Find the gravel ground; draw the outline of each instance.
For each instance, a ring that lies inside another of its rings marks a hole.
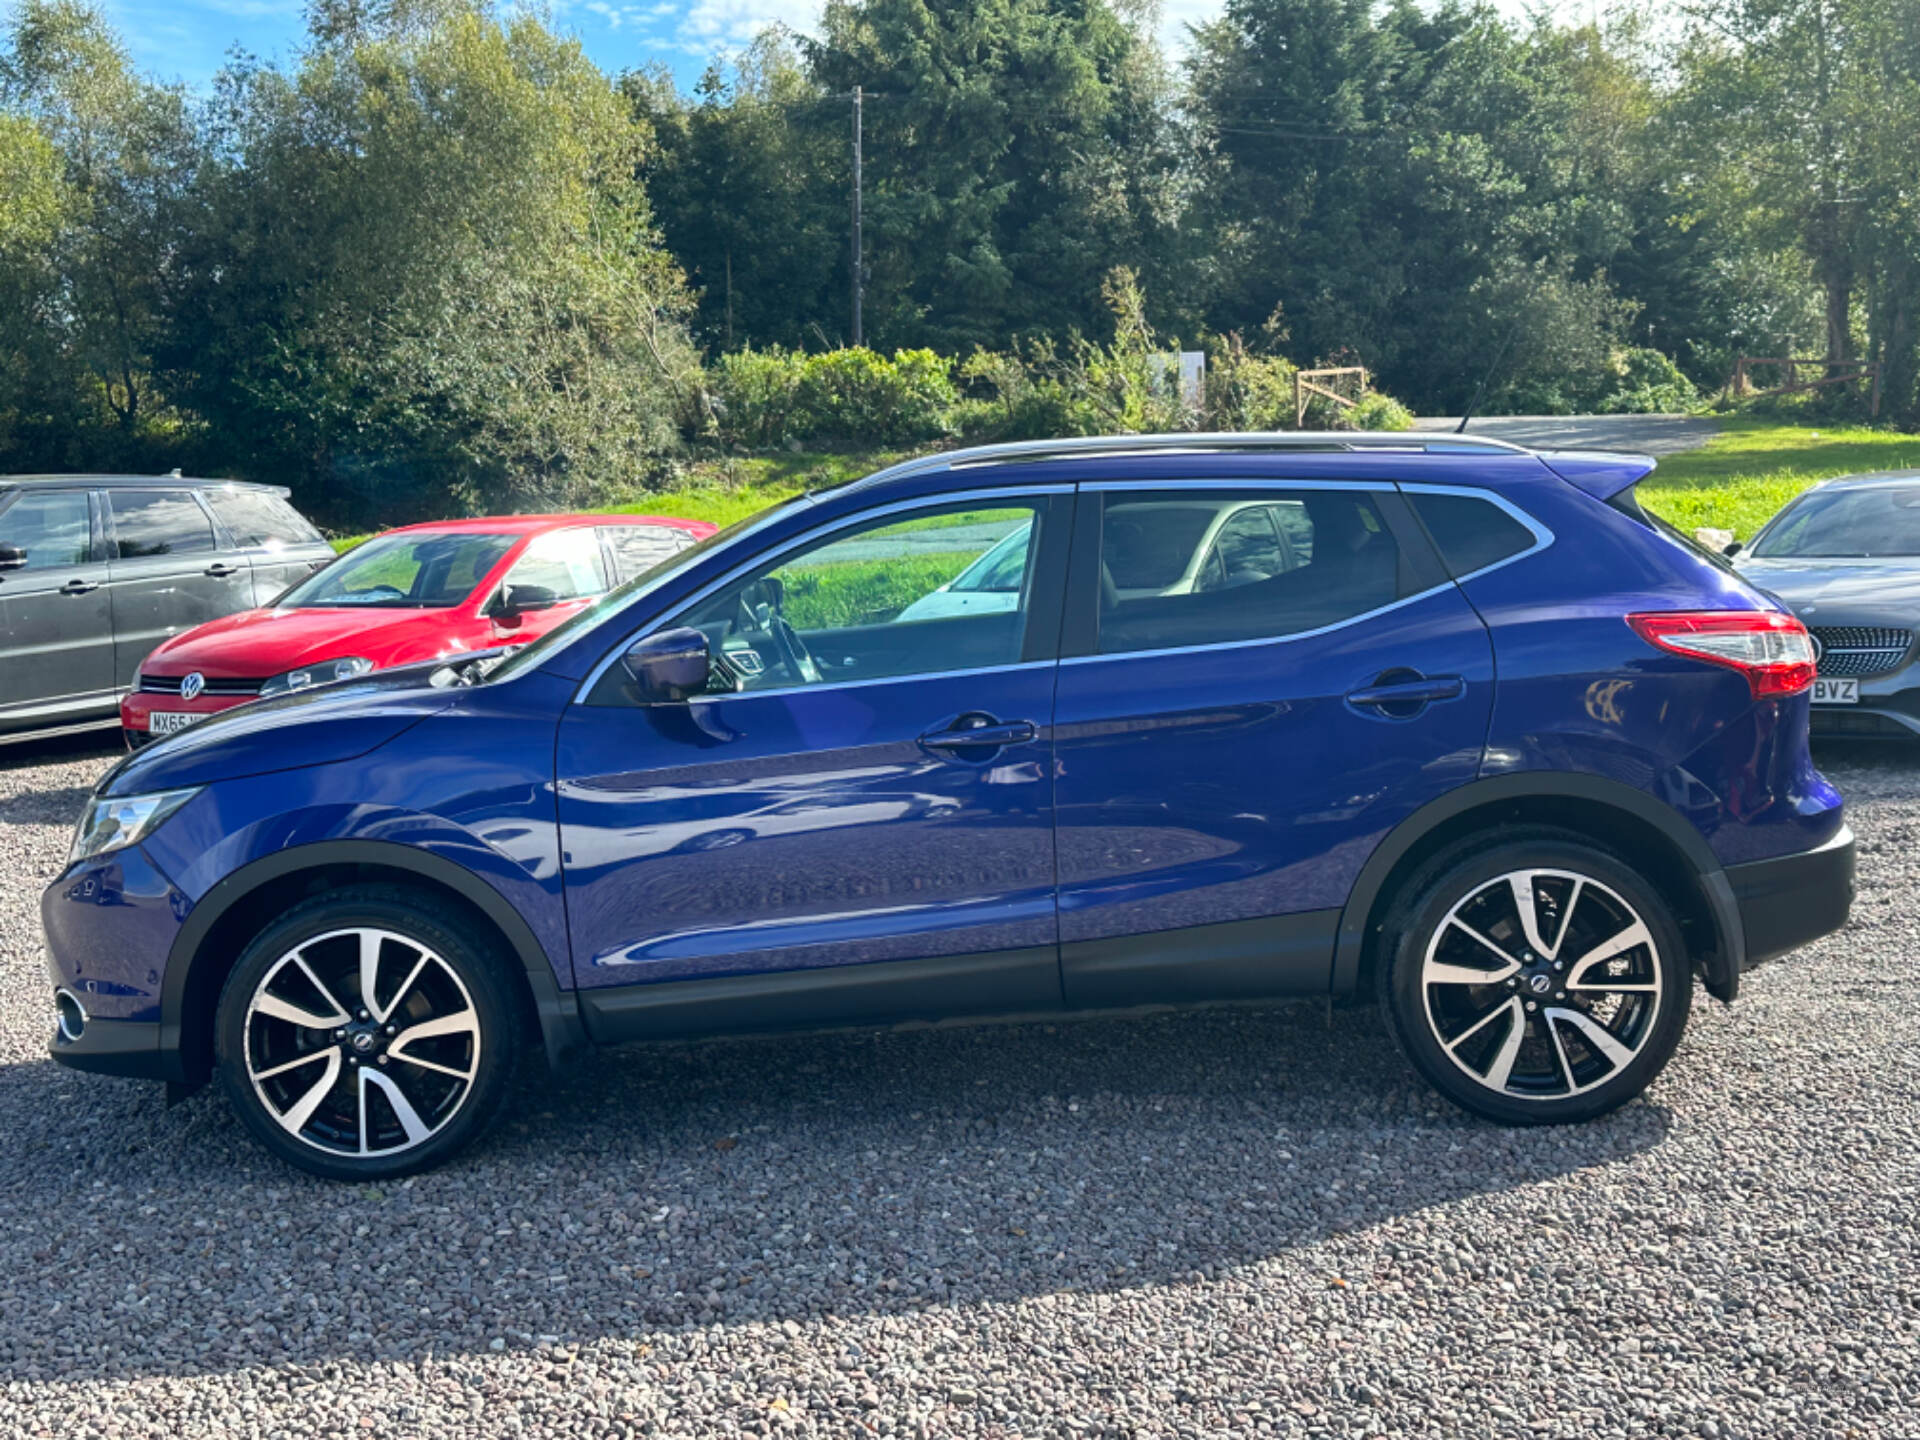
[[[1920,1008],[1912,998],[1920,756],[1825,756],[1854,803],[1864,882],[1852,929],[1756,975],[1732,1011],[1701,998],[1683,1052],[1646,1101],[1586,1128],[1512,1133],[1466,1120],[1435,1100],[1396,1057],[1372,1011],[1318,1008],[612,1053],[561,1083],[530,1082],[503,1132],[445,1171],[384,1189],[307,1181],[256,1151],[211,1093],[167,1111],[155,1086],[68,1074],[43,1059],[47,1008],[34,903],[106,752],[73,746],[0,754],[0,1435],[994,1435],[1911,1436],[1920,1432],[1920,1261],[1910,1220],[1920,1169]]]

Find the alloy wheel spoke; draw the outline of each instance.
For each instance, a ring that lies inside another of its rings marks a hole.
[[[1507,877],[1508,883],[1528,947],[1534,955],[1546,955],[1547,948],[1539,929],[1538,901],[1535,889],[1535,872],[1514,872]]]
[[[1593,947],[1572,964],[1566,984],[1575,988],[1593,988],[1586,985],[1585,978],[1588,970],[1617,957],[1624,952],[1639,945],[1652,946],[1652,935],[1644,922],[1636,916],[1632,922],[1608,939]]]
[[[478,1018],[475,1011],[467,1009],[421,1022],[399,1033],[388,1046],[388,1054],[397,1054],[413,1043],[427,1039],[454,1035],[478,1034]]]
[[[327,1054],[327,1064],[323,1074],[292,1106],[278,1114],[279,1123],[291,1133],[298,1135],[334,1086],[342,1067],[339,1050],[329,1050]]]
[[[1509,1028],[1485,1075],[1486,1083],[1501,1091],[1506,1089],[1527,1029],[1526,1016],[1518,998],[1509,1001],[1505,1008],[1512,1018]]]
[[[280,997],[263,991],[256,997],[253,1007],[255,1013],[283,1021],[311,1030],[328,1030],[346,1023],[348,1016],[338,1011],[331,1015],[322,1015],[292,1003]]]
[[[1513,974],[1519,968],[1516,962],[1497,970],[1483,970],[1473,967],[1438,961],[1426,965],[1423,978],[1426,984],[1453,984],[1479,986],[1495,984]]]
[[[1520,1015],[1518,998],[1511,998],[1482,1016],[1466,1029],[1450,1041],[1445,1042],[1448,1050],[1457,1053],[1459,1047],[1489,1025],[1492,1021],[1504,1014]]]
[[[1543,952],[1546,959],[1557,960],[1570,932],[1575,911],[1586,885],[1585,878],[1576,876],[1550,948]]]
[[[333,1009],[339,1020],[330,1023],[345,1023],[349,1018],[349,1012],[326,985],[320,979],[300,952],[295,952],[292,958],[294,962],[321,995]]]
[[[360,1072],[362,1121],[362,1153],[367,1153],[365,1136],[366,1086],[372,1084],[380,1088],[401,1124],[408,1145],[415,1145],[428,1138],[433,1131],[422,1118],[399,1085],[390,1077],[377,1071],[364,1069]]]
[[[384,1022],[394,1014],[432,958],[428,952],[423,951],[385,1008],[377,1013],[375,1018]]]
[[[1550,1027],[1563,1023],[1572,1026],[1589,1046],[1603,1056],[1617,1069],[1625,1066],[1634,1058],[1635,1050],[1629,1048],[1597,1021],[1582,1011],[1555,1007],[1544,1012]]]
[[[373,930],[362,930],[358,937],[358,968],[361,1002],[365,1011],[375,1019],[383,1018],[378,1008],[377,989],[380,960],[385,937],[383,933]]]
[[[1451,924],[1501,960],[1503,965],[1494,978],[1502,979],[1520,969],[1520,961],[1489,937],[1459,919],[1457,915],[1449,919]]]
[[[396,1052],[390,1049],[388,1053],[391,1059],[449,1076],[464,1081],[470,1080],[472,1076],[471,1068],[464,1070],[415,1056]]]
[[[253,1078],[257,1081],[270,1079],[316,1061],[338,1053],[333,1047],[317,1049],[296,1058],[273,1065],[267,1069],[253,1071]]]
[[[1578,1089],[1578,1084],[1558,1026],[1549,1019],[1545,1027],[1550,1038],[1559,1067],[1565,1078],[1567,1091],[1571,1094]],[[1549,1017],[1554,1012],[1548,1011]]]

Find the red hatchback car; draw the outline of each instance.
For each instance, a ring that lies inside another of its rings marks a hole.
[[[389,667],[534,640],[604,592],[716,531],[710,523],[662,517],[572,514],[483,518],[427,523],[384,532],[287,590],[269,605],[228,615],[174,637],[155,649],[142,664],[134,688],[121,702],[122,725],[132,748],[256,697],[267,696]]]

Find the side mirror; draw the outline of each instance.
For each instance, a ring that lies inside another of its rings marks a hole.
[[[711,658],[707,637],[692,627],[680,627],[649,634],[633,644],[622,657],[622,666],[633,681],[643,703],[681,703],[702,692],[710,680]]]
[[[28,562],[27,551],[21,547],[9,544],[0,544],[0,570],[10,570],[24,568]]]
[[[507,585],[493,608],[493,615],[504,618],[551,608],[560,602],[557,594],[549,587],[523,583]]]
[[[1722,554],[1728,557],[1737,556],[1743,549],[1742,541],[1734,540],[1726,544],[1722,550]]]

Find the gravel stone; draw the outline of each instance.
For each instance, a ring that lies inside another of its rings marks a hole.
[[[1315,1007],[609,1052],[560,1080],[529,1079],[499,1133],[443,1171],[393,1185],[342,1187],[301,1177],[254,1147],[212,1091],[168,1110],[157,1086],[67,1073],[44,1058],[52,1018],[35,906],[108,750],[72,741],[0,751],[0,1436],[1021,1436],[1904,1437],[1920,1433],[1920,1259],[1911,1218],[1920,1185],[1920,1011],[1911,986],[1920,940],[1920,751],[1823,751],[1822,763],[1848,793],[1861,846],[1861,891],[1849,930],[1749,976],[1731,1011],[1701,996],[1682,1053],[1645,1100],[1582,1128],[1505,1131],[1455,1113],[1406,1069],[1371,1009]]]

